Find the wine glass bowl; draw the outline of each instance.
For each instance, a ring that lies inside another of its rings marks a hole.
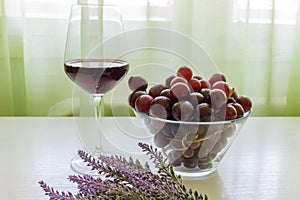
[[[90,94],[95,95],[102,95],[106,93],[115,87],[115,85],[119,83],[127,73],[129,66],[126,62],[121,60],[105,59],[86,59],[82,60],[72,60],[68,61],[64,64],[66,73],[71,80],[80,87],[84,90]]]
[[[106,152],[102,147],[102,138],[100,118],[101,104],[103,95],[112,90],[122,80],[129,70],[129,65],[125,60],[120,58],[126,50],[126,41],[121,14],[118,8],[114,6],[108,5],[75,4],[71,7],[65,48],[64,63],[64,71],[71,81],[83,91],[93,98],[93,102],[95,119],[98,131],[99,141],[93,152],[91,154],[95,156]],[[82,161],[79,156],[75,156],[71,162],[71,167],[76,173],[84,174],[97,175],[97,172],[95,172]]]
[[[237,136],[239,132],[251,114],[251,110],[245,113],[243,117],[232,120],[228,120],[208,122],[181,121],[169,120],[147,115],[134,110],[136,116],[153,136],[152,141],[154,146],[161,150],[168,160],[170,164],[174,167],[174,171],[184,177],[197,177],[206,176],[216,171],[219,164]]]

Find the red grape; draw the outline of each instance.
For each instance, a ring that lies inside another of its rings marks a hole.
[[[211,87],[210,83],[207,81],[203,79],[199,81],[201,90],[206,88],[210,89]]]
[[[183,83],[177,83],[171,86],[173,87],[170,88],[170,92],[173,97],[179,100],[181,100],[187,98],[190,93],[190,90],[187,84]]]
[[[212,110],[209,104],[205,103],[202,103],[198,105],[196,109],[199,115],[199,119],[201,119],[198,121],[203,121],[207,122],[211,121],[212,111]]]
[[[171,86],[171,81],[175,78],[177,77],[175,75],[171,75],[165,80],[165,84],[169,89]]]
[[[204,96],[205,102],[206,103],[211,104],[210,93],[211,90],[206,88],[202,89],[200,93]]]
[[[194,150],[200,147],[201,146],[201,142],[199,141],[193,141],[191,145],[190,144],[190,148],[194,149]]]
[[[190,148],[188,148],[184,153],[183,151],[183,155],[182,153],[183,157],[188,158],[192,158],[194,154],[194,149]]]
[[[134,92],[128,97],[130,98],[128,98],[130,106],[133,108],[135,108],[135,102],[138,97],[144,94],[148,94],[144,91],[140,91],[138,90]]]
[[[171,101],[170,99],[164,96],[159,96],[155,98],[154,98],[152,102],[151,103],[149,113],[150,115],[164,119],[168,118],[170,116],[171,112],[171,105],[172,107]]]
[[[212,85],[218,81],[222,81],[226,82],[226,78],[225,75],[219,72],[215,73],[208,79],[210,80],[208,80],[211,85]]]
[[[190,68],[185,66],[181,66],[177,71],[177,76],[179,77],[183,77],[188,81],[192,78],[193,74],[191,69]]]
[[[203,77],[199,75],[195,75],[191,78],[194,78],[198,80],[202,80],[203,78]]]
[[[190,119],[193,115],[194,108],[192,104],[188,101],[180,101],[176,103],[175,103],[172,108],[172,113],[173,117],[177,120],[186,121]]]
[[[161,91],[160,96],[163,96],[167,97],[174,103],[178,101],[177,98],[172,95],[171,94],[170,89],[163,89],[165,90]]]
[[[191,89],[195,92],[200,92],[201,88],[201,87],[200,83],[198,79],[193,78],[188,81],[190,82],[188,82],[191,87]]]
[[[218,81],[216,82],[212,85],[212,89],[219,89],[225,92],[226,96],[227,97],[228,97],[230,89],[228,84],[226,82],[222,81]]]
[[[209,96],[210,94],[211,105],[213,109],[221,108],[222,107],[226,104],[227,100],[227,99],[226,95],[224,91],[219,89],[212,89],[211,91],[210,89],[210,92]]]
[[[237,118],[239,118],[244,116],[244,110],[242,106],[240,105],[242,104],[236,103],[231,103],[230,105],[234,106],[237,112]]]
[[[154,98],[160,95],[161,91],[165,89],[166,89],[168,88],[164,85],[159,83],[154,85],[150,88],[149,93],[149,95],[153,97]]]
[[[180,151],[172,151],[167,155],[169,156],[167,156],[170,163],[173,167],[180,166],[182,162],[184,159],[182,155],[182,152]]]
[[[154,141],[156,145],[158,148],[162,148],[168,145],[170,141],[162,132],[158,132],[160,133],[155,134],[154,139]]]
[[[204,170],[208,169],[212,167],[211,158],[212,160],[211,155],[208,155],[204,157],[200,159],[199,159],[197,164],[200,169],[204,169]]]
[[[131,76],[128,80],[128,84],[130,89],[133,91],[139,90],[146,91],[146,90],[148,86],[148,85],[147,81],[143,78],[139,76]]]
[[[139,112],[146,114],[149,114],[150,105],[153,99],[153,97],[147,94],[145,94],[140,96],[136,99],[135,104],[135,109]]]
[[[188,82],[185,78],[181,77],[175,77],[175,78],[171,80],[170,85],[171,88],[174,84],[179,83],[183,83],[187,84]]]
[[[224,105],[219,108],[213,108],[213,114],[212,112],[213,118],[212,116],[212,121],[224,121],[226,117],[226,105],[227,107],[226,102]]]
[[[229,104],[227,104],[226,107],[226,115],[225,120],[232,120],[236,118],[237,116],[237,112],[234,106],[233,106]]]
[[[244,96],[240,96],[236,99],[237,103],[241,104],[244,109],[245,112],[248,112],[252,107],[252,103],[250,99],[249,98],[249,97]]]
[[[140,76],[131,76],[128,83],[131,90],[133,91],[128,99],[130,106],[134,108],[136,111],[164,119],[186,121],[197,120],[206,122],[215,121],[233,120],[244,116],[244,113],[249,111],[252,107],[252,102],[247,96],[238,96],[238,95],[234,88],[227,83],[225,75],[219,72],[215,73],[206,81],[201,75],[193,75],[192,71],[189,67],[183,66],[177,70],[176,75],[170,75],[166,78],[164,83],[158,83],[152,86],[147,93],[148,82]],[[172,132],[168,128],[167,133]]]
[[[183,163],[184,167],[192,169],[190,168],[193,168],[197,167],[198,163],[198,161],[197,163],[198,159],[193,159],[193,156],[192,158],[186,159],[183,160]]]
[[[204,103],[205,99],[203,95],[202,94],[197,92],[194,92],[190,94],[189,100],[192,104],[196,106],[197,105],[201,103]]]

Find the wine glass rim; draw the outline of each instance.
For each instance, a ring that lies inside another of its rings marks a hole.
[[[125,60],[120,59],[104,58],[87,58],[83,59],[74,59],[66,60],[65,63],[75,63],[80,61],[81,62],[88,62],[92,61],[97,62],[106,62],[113,63],[128,64]]]

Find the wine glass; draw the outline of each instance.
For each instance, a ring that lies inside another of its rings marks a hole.
[[[100,5],[82,4],[72,4],[69,20],[66,44],[65,48],[64,65],[65,74],[81,89],[93,97],[95,116],[98,126],[100,138],[99,143],[92,154],[96,156],[104,152],[101,146],[101,128],[99,122],[100,118],[101,102],[102,96],[116,86],[124,77],[129,69],[129,65],[126,61],[119,59],[126,50],[126,42],[123,28],[121,15],[117,7],[113,6]],[[75,156],[71,162],[71,167],[73,171],[82,174],[86,174],[95,175],[96,172],[92,170],[81,160],[79,156]]]

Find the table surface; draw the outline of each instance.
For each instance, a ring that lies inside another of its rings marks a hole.
[[[184,179],[185,185],[208,195],[210,200],[250,200],[261,199],[265,200],[300,199],[300,178],[299,167],[300,137],[299,133],[300,127],[300,117],[250,117],[221,163],[216,173],[201,179]],[[95,131],[95,123],[89,118],[57,117],[0,117],[0,199],[26,199],[30,200],[41,199],[49,199],[44,194],[38,183],[41,180],[61,191],[76,190],[76,186],[67,180],[68,175],[75,174],[70,168],[70,161],[79,149],[91,151],[93,146],[98,143],[96,139],[98,135]],[[108,117],[101,121],[104,134],[103,143],[104,147],[122,155],[133,155],[133,157],[144,158],[137,146],[133,142],[150,140],[148,135],[135,118],[129,117]]]

